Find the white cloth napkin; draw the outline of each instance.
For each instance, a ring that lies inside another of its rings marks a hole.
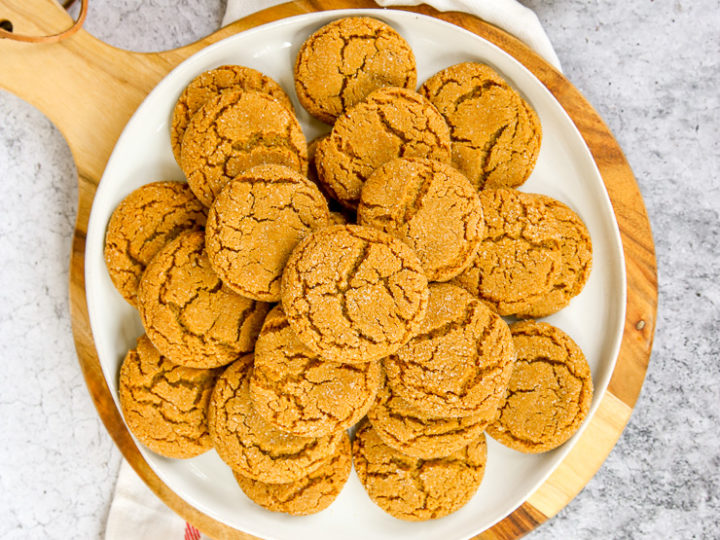
[[[127,462],[123,461],[120,468],[117,482],[107,521],[105,540],[199,540],[207,538],[172,511],[144,484]],[[441,11],[462,11],[471,13],[503,29],[526,43],[552,65],[561,70],[560,62],[546,34],[534,12],[513,0],[414,0],[375,0],[382,6],[428,4]],[[286,2],[288,0],[228,0],[223,26],[253,12]]]
[[[492,24],[501,28],[524,42],[553,66],[562,71],[560,62],[548,37],[535,13],[531,10],[523,6],[516,0],[375,0],[381,7],[398,6],[415,6],[423,3],[431,6],[440,11],[460,11],[470,13]],[[226,11],[223,21],[224,26],[250,13],[286,2],[288,0],[228,0]]]

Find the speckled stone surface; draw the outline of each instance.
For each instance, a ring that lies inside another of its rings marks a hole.
[[[720,225],[720,4],[719,0],[617,2],[613,0],[524,1],[541,19],[570,79],[594,105],[614,132],[636,174],[652,223],[659,265],[660,305],[654,350],[643,391],[625,433],[597,475],[565,510],[531,534],[530,538],[714,538],[720,530]],[[0,338],[2,346],[0,406],[0,538],[101,538],[120,458],[93,408],[74,354],[67,301],[68,261],[76,208],[76,174],[70,153],[60,133],[37,111],[19,99],[0,90],[0,216]],[[224,11],[223,1],[92,0],[87,27],[93,34],[116,46],[146,51],[165,49],[196,40],[217,27]]]

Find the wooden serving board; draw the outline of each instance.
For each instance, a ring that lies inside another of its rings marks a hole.
[[[29,44],[0,39],[0,85],[40,109],[63,133],[73,154],[78,170],[79,202],[70,266],[71,317],[78,359],[97,410],[120,451],[150,488],[177,513],[213,538],[255,538],[224,525],[187,504],[159,479],[138,451],[116,407],[101,370],[89,322],[84,279],[85,234],[93,198],[111,151],[129,118],[148,93],[176,65],[199,50],[230,35],[281,18],[328,9],[377,8],[371,0],[297,0],[250,15],[191,45],[160,53],[134,53],[110,47],[83,30],[59,44]],[[590,480],[613,448],[628,421],[640,391],[648,365],[656,321],[657,297],[656,263],[653,240],[644,204],[631,170],[617,142],[595,110],[567,79],[521,42],[501,30],[470,15],[454,12],[442,13],[426,6],[406,9],[449,21],[495,43],[526,66],[555,96],[579,129],[592,153],[608,191],[621,232],[627,272],[627,311],[620,353],[606,395],[576,445],[545,483],[507,518],[475,537],[482,539],[512,539],[524,535],[561,510]],[[4,0],[0,6],[0,20],[9,19],[18,33],[36,35],[56,33],[72,24],[68,14],[53,0]]]

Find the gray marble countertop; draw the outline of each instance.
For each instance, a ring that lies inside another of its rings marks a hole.
[[[534,538],[718,538],[720,530],[720,144],[720,0],[637,0],[625,3],[608,0],[523,1],[537,13],[557,51],[568,78],[584,93],[613,131],[635,172],[652,223],[659,268],[660,303],[654,349],[643,390],[625,433],[601,469],[569,506],[530,535]],[[120,457],[93,407],[77,363],[71,334],[68,300],[68,263],[76,209],[76,170],[67,145],[57,129],[35,109],[16,97],[0,90],[0,216],[0,338],[4,351],[0,371],[0,538],[102,538]],[[224,8],[222,0],[199,2],[188,0],[93,0],[85,28],[108,43],[133,50],[163,50],[197,40],[218,28]]]

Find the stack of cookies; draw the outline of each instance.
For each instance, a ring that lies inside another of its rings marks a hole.
[[[119,397],[127,425],[140,442],[163,456],[188,459],[214,447],[248,497],[269,510],[298,515],[320,512],[338,496],[353,466],[371,499],[389,514],[406,521],[440,518],[462,507],[479,488],[487,464],[486,434],[522,452],[542,452],[561,445],[577,430],[587,414],[592,396],[591,373],[580,348],[560,329],[531,320],[508,325],[503,317],[540,318],[564,308],[583,288],[591,270],[591,241],[585,225],[569,207],[547,196],[516,191],[532,171],[540,149],[541,127],[535,111],[490,67],[472,62],[451,66],[428,79],[416,93],[416,60],[408,43],[391,27],[372,18],[356,17],[334,21],[311,35],[299,50],[294,69],[295,90],[301,106],[332,129],[308,146],[290,100],[278,83],[253,68],[225,65],[197,76],[180,95],[171,120],[171,147],[188,183],[154,182],[133,192],[116,208],[107,227],[105,257],[111,279],[125,299],[137,308],[146,333],[127,355],[120,370]]]

